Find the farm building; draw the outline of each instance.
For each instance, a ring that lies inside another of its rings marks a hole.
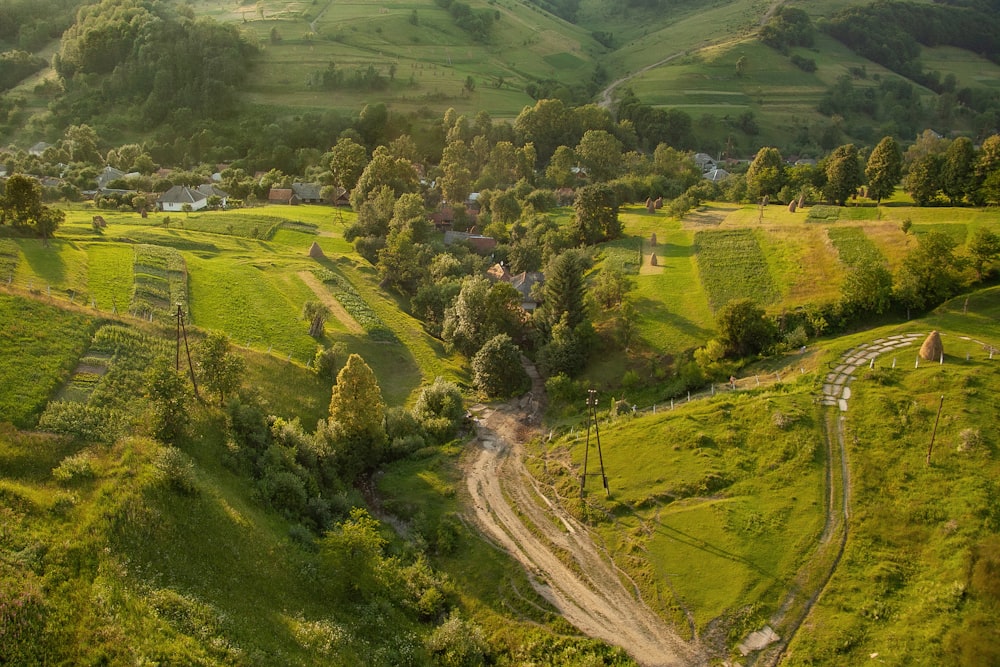
[[[178,212],[183,211],[185,205],[190,205],[190,210],[194,211],[204,209],[207,205],[207,196],[197,190],[189,188],[185,186],[173,186],[157,199],[157,204],[160,210],[167,212]]]
[[[312,204],[325,203],[321,193],[321,189],[320,185],[312,183],[305,183],[297,182],[292,184],[292,190],[302,203]]]
[[[300,197],[290,188],[271,188],[268,195],[268,203],[273,204],[298,205],[302,203]]]
[[[444,232],[444,244],[449,245],[455,243],[466,243],[476,252],[480,254],[486,254],[491,252],[497,246],[497,241],[491,237],[463,232],[451,231]]]
[[[544,275],[540,272],[523,272],[516,274],[510,274],[503,262],[492,265],[485,273],[490,280],[508,282],[521,294],[522,301],[521,306],[525,311],[532,312],[537,308],[538,303],[532,294],[532,288],[537,284],[544,283]]]

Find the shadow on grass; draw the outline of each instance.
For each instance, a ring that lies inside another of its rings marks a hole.
[[[61,255],[61,251],[66,242],[51,239],[46,246],[41,240],[32,239],[30,240],[22,240],[19,244],[24,258],[30,266],[33,273],[42,281],[49,284],[61,285],[66,278],[66,265]]]
[[[636,300],[636,306],[640,313],[656,314],[647,316],[655,319],[664,325],[696,340],[708,340],[714,336],[715,332],[700,326],[689,319],[678,314],[663,310],[661,303],[645,297],[642,297]]]
[[[667,525],[661,521],[657,521],[658,531],[667,537],[687,546],[697,549],[711,555],[744,565],[748,568],[769,579],[778,580],[775,575],[765,570],[750,560],[740,555],[713,545],[699,538]]]

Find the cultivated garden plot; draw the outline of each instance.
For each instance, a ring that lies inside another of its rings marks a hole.
[[[754,232],[749,229],[706,231],[697,232],[694,238],[700,276],[712,306],[716,310],[732,300],[750,297],[760,304],[770,304],[778,298],[779,293],[770,273],[766,260]]]

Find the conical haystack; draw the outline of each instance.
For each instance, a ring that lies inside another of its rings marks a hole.
[[[944,352],[940,334],[936,331],[932,331],[922,345],[919,352],[920,357],[925,360],[934,361],[939,361]]]
[[[657,237],[655,232],[654,231],[651,235],[650,240],[649,242],[652,247],[656,247],[657,245]]]
[[[318,243],[314,241],[311,246],[308,253],[311,258],[320,259],[326,258],[324,254]]]
[[[656,254],[655,253],[650,255],[650,266],[658,266],[658,262]]]

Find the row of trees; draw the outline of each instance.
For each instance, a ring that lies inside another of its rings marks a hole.
[[[765,147],[759,151],[746,172],[747,197],[758,201],[765,197],[786,202],[796,198],[807,188],[814,189],[829,201],[841,205],[858,194],[860,187],[866,186],[866,195],[877,202],[892,195],[900,182],[918,205],[925,206],[944,201],[952,205],[1000,204],[1000,135],[990,135],[977,151],[969,138],[943,139],[928,130],[904,154],[893,137],[884,137],[864,161],[858,148],[852,144],[837,147],[819,166],[787,167],[776,147]]]

